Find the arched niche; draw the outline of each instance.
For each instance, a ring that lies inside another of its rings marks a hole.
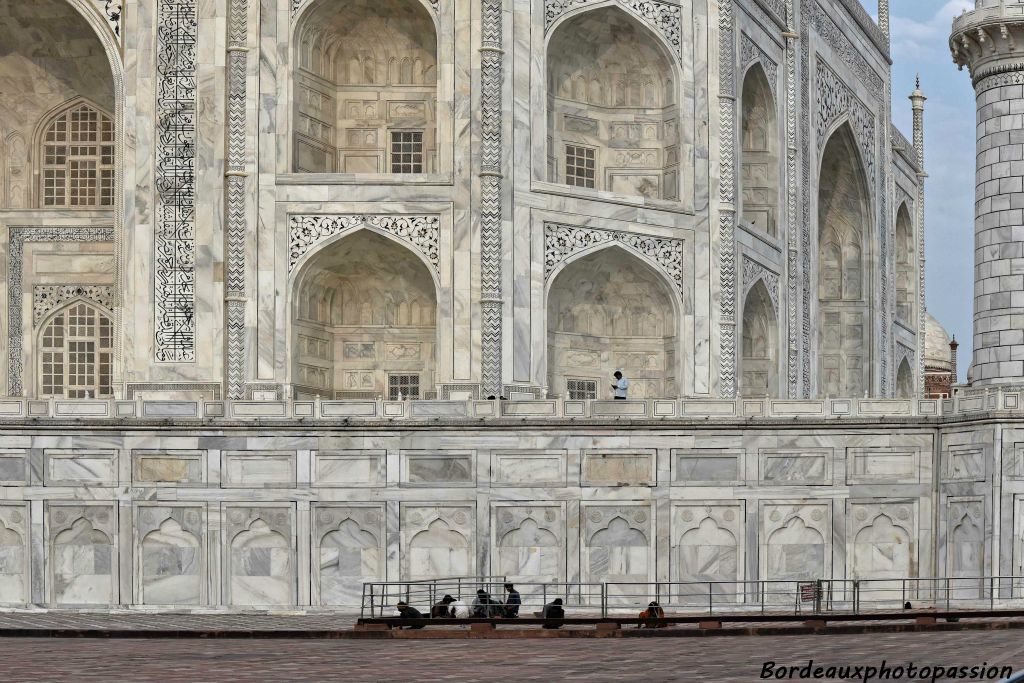
[[[547,295],[548,395],[577,399],[609,398],[613,372],[620,369],[630,382],[629,396],[633,398],[674,397],[677,393],[677,317],[674,296],[661,273],[624,248],[612,246],[587,254],[571,262],[555,275]]]
[[[112,117],[117,108],[115,79],[108,50],[88,20],[68,0],[34,0],[30,3],[0,0],[0,97],[0,128],[5,136],[3,170],[0,174],[5,186],[0,192],[1,208],[53,207],[58,208],[111,208],[118,202],[115,189],[116,139]],[[88,96],[95,120],[86,112],[62,109]],[[45,130],[49,122],[67,112],[66,130]],[[51,188],[63,182],[64,193],[46,193],[47,182]],[[62,153],[47,152],[46,143],[61,144]],[[107,192],[92,192],[93,184],[98,188],[107,182]],[[46,133],[66,139],[46,141]],[[105,133],[100,116],[106,117],[108,129]],[[104,136],[110,149],[104,150]]]
[[[799,516],[795,516],[782,527],[773,532],[768,538],[767,551],[767,563],[765,579],[771,581],[802,581],[819,579],[825,576],[825,556],[826,546],[823,536],[817,529],[810,527]]]
[[[430,523],[426,529],[414,535],[409,544],[409,578],[413,580],[420,579],[459,576],[465,576],[470,573],[474,558],[470,557],[470,546],[467,538],[453,528],[444,520],[436,519]]]
[[[916,321],[917,280],[915,276],[915,264],[916,250],[913,235],[913,227],[907,204],[902,203],[897,213],[895,231],[896,253],[896,311],[897,319],[913,327]]]
[[[320,586],[320,601],[322,605],[349,604],[364,582],[375,580],[381,574],[382,562],[380,544],[376,536],[363,528],[354,519],[346,518],[320,537],[318,575]]]
[[[437,172],[438,45],[436,27],[429,10],[418,0],[315,0],[302,13],[296,27],[293,94],[293,170],[297,172],[371,174],[388,173],[409,174]]]
[[[360,229],[326,246],[305,261],[292,284],[292,383],[299,397],[361,398],[416,399],[434,395],[436,382],[437,298],[436,282],[426,264],[408,248],[369,229]]]
[[[689,582],[701,582],[736,581],[739,575],[738,552],[737,540],[733,533],[723,528],[711,517],[705,517],[696,527],[685,532],[680,538],[678,550],[678,558],[682,579]],[[718,586],[716,592],[728,591],[728,587]]]
[[[246,529],[235,535],[230,544],[230,605],[239,607],[250,606],[295,605],[295,582],[296,570],[290,542],[280,532],[273,530],[262,518],[256,518]]]
[[[742,220],[751,226],[773,236],[778,234],[778,210],[780,175],[779,168],[779,139],[775,104],[766,74],[760,64],[756,63],[746,72],[741,95],[741,167],[740,186],[742,206]]]
[[[779,339],[777,317],[771,298],[762,280],[758,280],[749,291],[744,302],[742,321],[741,395],[745,397],[779,397],[778,361]]]
[[[871,313],[869,303],[871,299],[870,254],[866,241],[871,233],[870,199],[859,151],[849,124],[844,123],[833,133],[824,147],[818,185],[818,310],[820,322],[818,354],[820,394],[833,397],[860,397],[871,391]]]
[[[115,558],[111,537],[93,526],[92,522],[85,518],[80,518],[54,537],[49,558],[49,566],[52,578],[52,601],[57,604],[81,605],[86,604],[109,605],[114,595],[113,580],[113,562]]]
[[[555,183],[657,199],[679,200],[681,184],[678,91],[679,79],[671,59],[658,37],[630,14],[615,6],[604,6],[569,17],[553,30],[547,46],[547,91],[548,180]]]
[[[143,604],[158,605],[200,605],[202,600],[202,583],[205,579],[201,570],[202,554],[200,538],[181,526],[177,520],[169,518],[162,522],[158,528],[146,534],[141,543],[141,597]]]
[[[915,394],[914,375],[907,357],[901,361],[897,372],[896,385],[896,392],[897,398],[913,398]]]

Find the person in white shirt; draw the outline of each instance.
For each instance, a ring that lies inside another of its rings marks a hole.
[[[468,618],[470,613],[469,607],[460,597],[450,604],[450,613],[453,618]]]
[[[614,399],[619,400],[626,400],[628,391],[629,383],[627,379],[623,375],[621,371],[617,370],[613,376],[616,381],[611,386],[613,393]]]

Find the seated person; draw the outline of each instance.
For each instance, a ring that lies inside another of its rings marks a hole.
[[[514,587],[513,583],[505,583],[504,588],[507,593],[505,604],[504,615],[509,618],[514,618],[518,617],[519,610],[522,603],[520,593]]]
[[[545,606],[540,616],[545,619],[551,620],[543,625],[543,629],[558,629],[563,625],[559,622],[566,617],[565,616],[562,599],[557,598]]]
[[[657,601],[652,601],[645,610],[638,615],[641,620],[640,628],[662,628],[667,627],[667,624],[661,621],[665,616],[664,611]]]
[[[499,601],[493,599],[484,589],[479,589],[472,605],[472,616],[476,618],[491,618],[501,616],[503,612],[503,607]]]
[[[452,596],[446,594],[439,602],[432,606],[430,616],[432,618],[450,618],[452,615],[450,606],[455,600]]]
[[[401,601],[396,604],[396,608],[399,613],[399,618],[404,619],[422,619],[425,617],[417,609],[409,605],[405,601]],[[411,625],[403,628],[410,629],[422,629],[424,625]]]

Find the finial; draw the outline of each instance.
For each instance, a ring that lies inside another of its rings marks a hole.
[[[918,72],[915,77],[915,89],[920,89],[920,75]]]

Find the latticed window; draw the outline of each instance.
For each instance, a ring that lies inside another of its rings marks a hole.
[[[59,115],[46,130],[42,141],[41,200],[42,206],[73,207],[91,207],[112,206],[114,201],[114,167],[115,153],[113,123],[107,115],[85,103],[79,103]]]
[[[573,379],[567,379],[567,395],[570,400],[584,400],[597,398],[597,380]]]
[[[423,131],[392,131],[391,136],[391,173],[398,174],[423,173],[423,154]]]
[[[596,155],[594,149],[576,145],[566,145],[566,183],[571,186],[590,188],[596,188]]]
[[[390,374],[388,377],[388,400],[399,400],[399,394],[405,399],[420,399],[420,376],[417,374]]]
[[[73,398],[103,397],[112,395],[111,381],[112,371],[112,326],[110,318],[96,308],[83,302],[76,302],[50,319],[41,336],[41,383],[43,395]]]

